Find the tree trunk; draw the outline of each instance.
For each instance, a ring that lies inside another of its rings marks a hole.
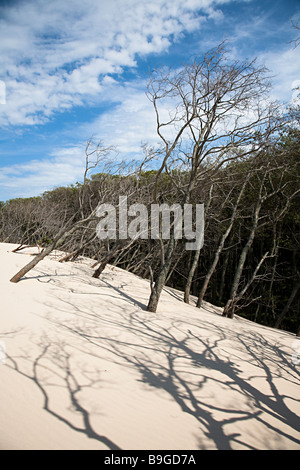
[[[280,325],[288,312],[293,301],[296,296],[298,291],[300,287],[300,278],[296,284],[295,284],[290,296],[284,308],[281,313],[278,317],[274,327],[279,329]],[[299,334],[300,336],[300,327],[298,332]]]
[[[95,260],[96,255],[98,258],[98,260],[94,263],[93,264],[91,267],[91,268],[95,268],[101,261],[99,261],[99,258],[101,253],[104,249],[104,248],[102,245],[98,251],[97,251],[93,257]]]
[[[229,250],[228,250],[225,255],[225,259],[224,259],[222,271],[221,276],[220,286],[219,301],[221,303],[223,298],[225,282],[226,275],[228,263],[229,261],[229,254],[230,254]]]
[[[10,282],[16,283],[33,268],[43,259],[48,255],[56,248],[62,245],[67,238],[76,230],[80,227],[76,225],[69,229],[62,229],[60,233],[53,242],[32,260],[10,279]]]
[[[235,220],[239,204],[245,189],[247,183],[249,179],[249,174],[245,180],[240,191],[231,216],[229,225],[225,232],[221,238],[221,239],[212,264],[206,276],[200,293],[198,299],[197,303],[197,307],[200,308],[201,306],[207,289],[211,278],[214,272],[219,261],[220,256],[224,248],[226,240],[230,234]]]
[[[19,282],[22,277],[26,274],[33,268],[43,259],[48,255],[49,255],[54,248],[53,244],[50,245],[50,246],[46,248],[25,266],[16,274],[9,281],[15,283]]]
[[[200,308],[202,304],[205,294],[212,276],[218,263],[220,256],[224,246],[225,240],[224,236],[223,236],[220,244],[215,255],[215,256],[214,260],[208,272],[205,277],[203,285],[197,301],[197,307]]]
[[[190,293],[191,288],[194,275],[195,271],[197,267],[200,255],[201,249],[197,249],[194,254],[194,256],[192,264],[190,269],[189,272],[185,287],[184,296],[184,301],[185,303],[189,303]]]
[[[86,242],[77,249],[63,257],[63,258],[59,260],[60,263],[64,262],[71,261],[69,260],[75,261],[78,256],[82,253],[84,249],[88,244],[89,243],[97,237],[97,236],[93,234]]]
[[[230,318],[233,318],[234,314],[234,301],[237,294],[238,288],[245,263],[248,253],[252,245],[258,225],[259,215],[262,203],[261,197],[259,199],[255,209],[253,225],[247,241],[241,253],[238,264],[235,274],[231,290],[230,298],[226,304],[222,315]]]
[[[106,266],[109,262],[114,256],[117,252],[129,245],[132,241],[125,240],[120,243],[116,243],[115,247],[109,252],[105,259],[101,262],[100,266],[96,269],[92,277],[95,278],[99,278],[100,274],[102,273]]]
[[[184,297],[184,301],[185,303],[189,303],[190,294],[193,278],[199,261],[201,250],[201,248],[200,248],[196,250],[195,249],[193,261],[190,269],[189,272],[185,287]],[[214,183],[212,183],[209,190],[209,196],[205,211],[206,215],[207,214],[212,200],[212,194],[214,187]],[[195,181],[193,179],[193,185],[195,185]],[[194,187],[190,185],[191,189]]]
[[[266,252],[261,259],[257,265],[250,279],[244,287],[238,294],[237,291],[236,291],[233,297],[229,299],[224,309],[223,316],[228,316],[229,318],[233,318],[235,309],[237,304],[242,298],[253,282],[256,277],[256,275],[264,261],[268,255],[268,252]],[[224,315],[224,312],[227,312],[227,315]]]
[[[176,245],[174,238],[174,234],[172,234],[169,242],[163,265],[162,265],[154,284],[152,287],[150,296],[149,301],[147,307],[147,311],[155,313],[157,310],[159,299],[162,291],[164,287],[171,264],[172,260],[172,256]]]

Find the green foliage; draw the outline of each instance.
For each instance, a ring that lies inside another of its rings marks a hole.
[[[48,237],[49,236],[43,236],[43,237],[39,239],[37,243],[41,246],[46,247],[50,245],[53,241],[53,239]]]

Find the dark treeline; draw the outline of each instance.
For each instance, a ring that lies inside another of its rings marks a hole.
[[[190,199],[191,204],[204,203],[205,211],[205,241],[196,264],[190,284],[189,277],[196,253],[185,249],[185,239],[178,241],[166,281],[167,285],[185,291],[185,302],[189,301],[189,294],[197,297],[199,307],[203,299],[226,309],[231,304],[230,317],[235,313],[263,324],[297,332],[299,328],[300,286],[299,249],[300,233],[299,204],[300,197],[299,182],[299,164],[300,130],[289,130],[266,152],[253,154],[245,159],[238,159],[215,171],[207,180],[201,179],[195,186]],[[163,172],[157,185],[157,170],[145,171],[140,167],[125,174],[122,164],[117,172],[108,170],[85,179],[84,183],[69,187],[60,187],[47,192],[39,197],[11,200],[1,205],[0,241],[28,245],[49,246],[63,227],[84,223],[66,237],[59,248],[68,254],[61,261],[75,260],[80,254],[95,259],[95,277],[99,276],[107,263],[114,264],[154,282],[162,264],[162,245],[167,246],[167,241],[146,239],[130,240],[99,240],[96,234],[97,217],[89,218],[101,201],[118,206],[120,196],[128,195],[128,204],[142,203],[149,208],[153,200],[153,190],[156,186],[157,202],[171,205],[180,199],[180,193],[188,180],[188,173],[184,171]]]
[[[1,204],[0,237],[1,242],[40,245],[45,249],[12,278],[11,282],[17,282],[44,257],[57,247],[67,253],[61,261],[73,261],[79,256],[84,255],[94,259],[94,277],[99,277],[108,263],[113,263],[150,281],[151,290],[147,310],[156,313],[162,288],[167,285],[184,291],[184,301],[188,303],[191,295],[196,296],[198,308],[205,301],[224,307],[223,315],[231,319],[236,313],[263,324],[287,329],[300,335],[299,301],[300,281],[299,252],[300,224],[298,207],[300,198],[299,173],[300,132],[299,127],[299,107],[287,109],[269,99],[270,85],[266,69],[254,63],[229,60],[226,44],[222,44],[175,70],[163,68],[152,73],[148,83],[147,96],[153,106],[158,140],[157,148],[143,147],[144,158],[139,165],[124,165],[109,160],[112,148],[88,141],[86,148],[86,166],[82,183],[74,186],[57,188],[35,198],[11,200]],[[142,234],[151,231],[151,216],[144,222],[139,238],[121,237],[122,226],[116,232],[120,237],[100,241],[95,230],[99,221],[98,204],[108,204],[118,207],[120,196],[126,196],[128,206],[135,205],[128,217],[137,216],[141,203],[149,215],[153,204],[177,204],[182,208],[187,204],[204,204],[205,216],[204,246],[190,251],[185,249],[186,240],[174,237],[174,229],[165,239],[160,231],[156,240]]]

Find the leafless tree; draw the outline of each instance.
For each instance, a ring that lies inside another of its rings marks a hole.
[[[93,208],[89,212],[87,216],[84,216],[83,204],[83,200],[88,182],[87,177],[88,171],[99,166],[99,162],[106,163],[108,154],[113,148],[104,148],[102,143],[97,144],[95,148],[91,149],[92,142],[90,139],[86,146],[85,152],[86,158],[86,164],[85,168],[83,186],[80,192],[79,199],[79,208],[67,221],[63,220],[63,224],[57,231],[57,233],[49,245],[43,249],[41,253],[40,253],[17,273],[12,277],[10,281],[16,283],[42,260],[54,250],[62,246],[70,238],[80,231],[86,232],[86,229],[90,227],[91,223],[96,220],[97,207]],[[78,252],[80,253],[85,243],[82,239],[80,246],[76,248],[72,255],[76,256]],[[91,162],[91,155],[95,156],[95,161]],[[90,239],[91,240],[95,238],[94,233]]]
[[[294,29],[297,29],[295,30],[300,31],[300,19],[299,17],[297,21],[293,21],[292,19],[291,23]],[[294,44],[294,48],[298,47],[300,44],[300,36],[299,36],[295,39],[290,42]]]
[[[197,303],[197,307],[201,307],[203,300],[211,278],[216,268],[225,245],[225,243],[231,232],[238,212],[239,205],[249,178],[249,173],[244,181],[237,197],[232,203],[232,212],[226,229],[222,235],[215,253],[213,261],[206,275],[198,298]]]
[[[293,179],[288,178],[291,172],[291,168],[284,166],[278,166],[275,161],[269,159],[262,167],[258,167],[255,172],[255,180],[252,180],[253,188],[257,195],[255,204],[253,208],[251,226],[247,239],[241,251],[232,284],[230,296],[226,304],[222,315],[232,319],[238,303],[242,298],[253,282],[261,266],[269,254],[268,251],[264,254],[257,264],[249,281],[241,289],[240,283],[247,256],[253,244],[256,233],[270,222],[267,214],[263,212],[264,205],[273,198],[280,194],[285,201],[282,207],[276,207],[275,203],[271,207],[272,220],[280,220],[288,209],[293,199],[300,191],[299,187],[291,191],[290,188],[293,183]]]
[[[293,288],[287,302],[282,311],[278,317],[275,324],[275,328],[279,328],[283,320],[287,314],[293,302],[297,295],[300,288],[300,275],[298,272],[298,278],[294,284]],[[299,334],[296,335],[300,337],[300,331],[299,329]]]
[[[69,223],[65,225],[54,239],[51,244],[42,250],[42,252],[37,255],[25,266],[14,275],[10,280],[11,282],[16,283],[20,281],[22,277],[28,273],[32,269],[43,259],[51,253],[55,249],[61,247],[67,238],[74,234],[75,231],[83,227],[85,223],[90,221],[92,217],[95,217],[95,211],[85,220],[83,220],[74,224],[72,223],[73,217],[69,222]]]
[[[157,173],[153,199],[157,201],[157,189],[162,173],[167,170],[169,162],[183,157],[190,176],[181,191],[181,204],[189,203],[196,184],[209,178],[225,163],[237,159],[244,158],[261,147],[276,125],[276,121],[278,110],[274,104],[265,104],[269,85],[265,68],[256,66],[255,61],[249,62],[232,61],[227,56],[226,44],[222,43],[202,56],[193,59],[189,64],[175,71],[163,69],[155,72],[150,79],[148,90],[148,96],[153,105],[156,117],[157,133],[162,143],[161,149],[162,163]],[[172,234],[165,250],[165,257],[152,289],[147,310],[156,312],[159,298],[168,274],[177,242]]]
[[[112,146],[105,146],[102,140],[95,143],[92,137],[87,141],[85,148],[85,168],[83,176],[83,183],[79,191],[79,204],[81,216],[82,220],[85,218],[84,209],[85,202],[85,198],[89,192],[89,181],[88,176],[92,169],[93,170],[100,169],[101,165],[101,171],[105,174],[110,174],[110,168],[113,163],[108,157],[117,150]],[[89,203],[88,209],[89,213],[91,210],[91,206]]]

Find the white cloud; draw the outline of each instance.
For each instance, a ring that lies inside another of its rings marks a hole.
[[[258,15],[257,13],[244,18],[239,22],[235,22],[231,31],[230,41],[231,53],[233,57],[239,60],[244,60],[246,56],[250,60],[256,57],[258,65],[264,66],[268,69],[271,79],[272,89],[270,90],[273,99],[289,103],[293,100],[293,83],[300,79],[300,47],[294,47],[294,43],[289,41],[298,35],[298,31],[295,31],[291,22],[292,18],[279,20],[274,23],[274,17],[277,9],[274,5],[274,9],[268,9],[262,10],[263,14]],[[300,9],[294,18],[299,17]],[[231,18],[226,18],[225,21],[229,22]],[[280,14],[279,8],[276,16]]]
[[[91,122],[84,123],[78,130],[79,134],[87,137],[92,135],[95,140],[103,140],[106,144],[115,146],[123,158],[137,158],[141,156],[141,143],[146,142],[153,145],[157,140],[154,111],[152,105],[145,95],[146,83],[143,81],[132,83],[125,83],[121,85],[114,81],[106,80],[103,84],[105,95],[110,95],[112,100],[110,108],[104,112]]]
[[[0,106],[0,124],[4,126],[35,126],[53,119],[53,113],[70,110],[75,106],[109,103],[110,107],[91,122],[74,127],[74,142],[83,142],[81,146],[71,143],[60,150],[47,151],[44,158],[0,169],[0,183],[4,194],[10,197],[34,195],[56,186],[70,184],[82,178],[84,168],[84,141],[92,135],[108,145],[115,145],[124,157],[138,158],[141,154],[141,142],[155,144],[158,140],[155,127],[155,117],[152,105],[145,96],[146,85],[145,81],[125,82],[122,74],[127,67],[136,68],[138,57],[144,57],[151,53],[167,52],[173,42],[180,39],[185,32],[197,31],[206,17],[220,23],[224,15],[218,7],[233,0],[153,0],[149,2],[137,0],[52,0],[24,0],[6,8],[0,6],[0,57],[1,69],[0,78],[6,84],[6,104]],[[274,91],[276,97],[284,96],[289,100],[292,95],[291,87],[299,84],[300,47],[292,51],[292,46],[282,51],[267,53],[259,57],[277,76]],[[245,27],[236,33],[245,34]],[[254,28],[263,27],[256,23]]]
[[[272,78],[272,94],[275,99],[280,101],[291,102],[295,96],[294,87],[300,84],[300,70],[299,66],[300,62],[300,47],[294,49],[291,45],[287,45],[283,50],[266,53],[259,56],[259,61],[265,64],[270,71]]]
[[[85,165],[85,141],[92,136],[95,142],[102,140],[105,146],[115,146],[120,159],[130,160],[143,158],[142,143],[146,143],[150,145],[155,145],[160,142],[156,132],[156,122],[153,106],[146,96],[146,83],[142,81],[120,84],[108,76],[102,85],[105,94],[111,97],[110,107],[104,112],[91,122],[87,122],[78,126],[74,129],[77,141],[82,141],[81,145],[70,145],[53,151],[45,158],[30,160],[23,164],[15,164],[0,168],[0,200],[16,197],[26,197],[40,194],[44,191],[62,185],[68,185],[78,181],[82,181]],[[168,118],[167,109],[161,108],[161,115]],[[111,158],[115,158],[114,152]]]
[[[31,160],[22,164],[15,164],[8,167],[4,167],[0,168],[0,184],[2,193],[6,195],[5,199],[17,197],[26,197],[39,195],[46,190],[49,190],[62,185],[67,185],[81,180],[84,171],[85,165],[84,146],[70,147],[53,151],[48,158],[40,160]]]
[[[61,111],[97,98],[102,92],[100,81],[108,74],[121,73],[124,67],[135,67],[137,56],[166,51],[174,38],[178,37],[185,31],[192,31],[199,27],[202,18],[199,14],[200,10],[209,15],[218,14],[214,7],[225,0],[191,0],[184,2],[180,0],[153,0],[149,3],[138,0],[87,0],[83,2],[76,0],[53,0],[49,3],[42,0],[28,0],[23,2],[17,2],[8,7],[1,7],[0,34],[0,58],[3,74],[0,78],[6,82],[8,105],[0,110],[0,125],[30,125],[44,122],[56,111]]]

